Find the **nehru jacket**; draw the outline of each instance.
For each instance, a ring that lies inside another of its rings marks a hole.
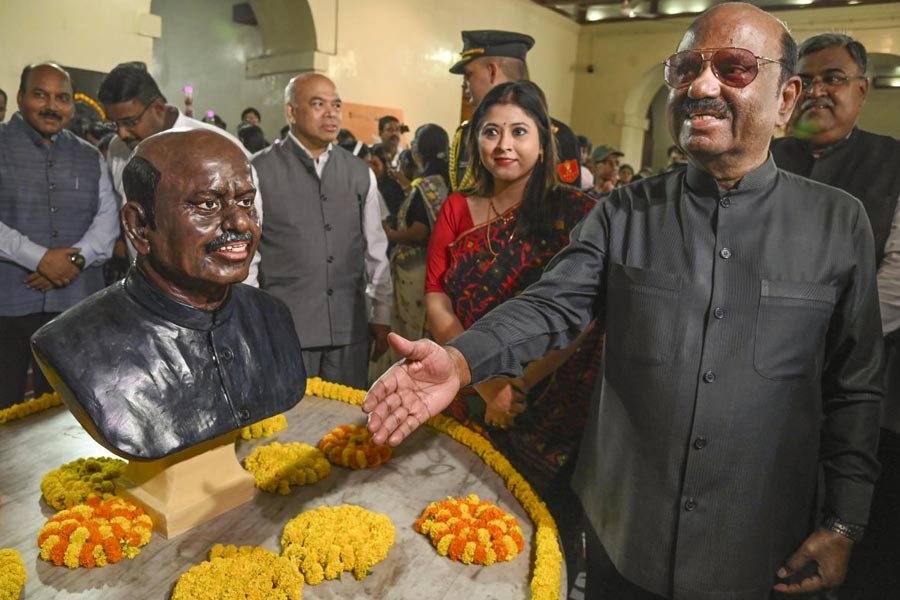
[[[850,523],[866,524],[878,464],[875,457],[878,433],[882,350],[871,231],[862,205],[849,194],[777,169],[771,158],[725,192],[710,175],[691,166],[616,189],[573,230],[570,244],[552,260],[540,281],[488,314],[452,343],[467,358],[475,383],[491,376],[520,376],[523,365],[573,341],[594,317],[606,324],[605,369],[599,395],[593,399],[573,483],[591,523],[619,572],[628,580],[656,594],[691,600],[768,600],[777,569],[816,527],[822,511]]]

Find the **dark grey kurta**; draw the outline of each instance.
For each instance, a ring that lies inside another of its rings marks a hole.
[[[729,191],[721,193],[712,177],[692,167],[620,188],[593,210],[573,232],[570,245],[551,262],[542,279],[519,297],[497,308],[452,343],[465,354],[476,382],[492,375],[518,375],[522,364],[572,340],[595,315],[605,320],[607,333],[602,393],[593,403],[574,481],[591,522],[618,569],[629,580],[658,594],[694,600],[736,600],[768,598],[777,568],[815,527],[817,501],[845,521],[864,524],[878,467],[875,455],[879,419],[881,343],[871,232],[860,202],[843,192],[776,169],[771,158]],[[824,469],[824,489],[818,489],[819,466]]]

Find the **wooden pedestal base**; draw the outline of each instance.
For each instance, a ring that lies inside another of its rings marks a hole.
[[[242,468],[235,455],[236,431],[166,458],[155,461],[129,461],[123,475],[117,482],[117,493],[145,510],[152,518],[156,532],[169,539],[253,499],[255,489],[253,476]]]

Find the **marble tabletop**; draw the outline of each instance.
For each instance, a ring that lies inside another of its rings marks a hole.
[[[179,575],[207,558],[210,547],[216,543],[262,546],[279,554],[283,524],[300,513],[324,505],[355,504],[389,516],[396,529],[396,541],[386,558],[361,582],[346,572],[341,579],[303,587],[305,600],[364,598],[435,600],[454,598],[512,600],[530,598],[529,580],[532,567],[533,524],[501,479],[466,447],[429,428],[421,428],[395,450],[391,460],[377,468],[352,471],[335,465],[329,476],[311,486],[295,487],[288,497],[257,491],[253,500],[170,540],[156,534],[135,559],[95,569],[57,567],[40,559],[36,539],[42,524],[56,512],[42,501],[39,485],[46,472],[80,457],[111,456],[89,436],[63,406],[0,426],[0,547],[19,550],[29,575],[21,600],[66,599],[168,599]],[[426,537],[414,531],[413,524],[430,502],[474,493],[515,514],[522,526],[527,547],[514,560],[486,567],[456,563],[438,555]],[[357,406],[309,396],[287,413],[288,428],[269,438],[237,442],[237,456],[241,460],[257,446],[275,441],[285,443],[299,441],[316,446],[325,433],[342,424],[364,423],[366,418]]]

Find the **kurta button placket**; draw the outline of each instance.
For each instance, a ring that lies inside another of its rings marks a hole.
[[[698,437],[693,441],[693,446],[696,450],[700,450],[704,449],[707,445],[707,440],[702,437]]]
[[[721,257],[722,258],[727,260],[728,259],[732,257],[732,252],[729,248],[725,247],[723,247],[720,251],[719,253]]]
[[[238,412],[238,416],[242,421],[246,421],[250,419],[251,415],[250,410],[246,408],[241,408]]]
[[[723,308],[719,307],[715,307],[713,313],[714,317],[717,319],[723,319],[725,316],[725,312]]]
[[[689,512],[695,510],[698,504],[695,498],[691,497],[685,501],[684,505],[684,509]]]
[[[721,198],[719,203],[722,208],[727,208],[731,206],[731,204],[730,200],[726,195],[726,197]]]
[[[703,375],[703,380],[707,383],[712,383],[715,381],[716,377],[715,373],[711,370],[707,370]]]
[[[225,348],[221,350],[221,355],[224,361],[231,361],[234,357],[233,351],[229,348]]]
[[[331,231],[332,229],[332,225],[330,224],[326,224],[324,227],[325,230],[327,231]]]

